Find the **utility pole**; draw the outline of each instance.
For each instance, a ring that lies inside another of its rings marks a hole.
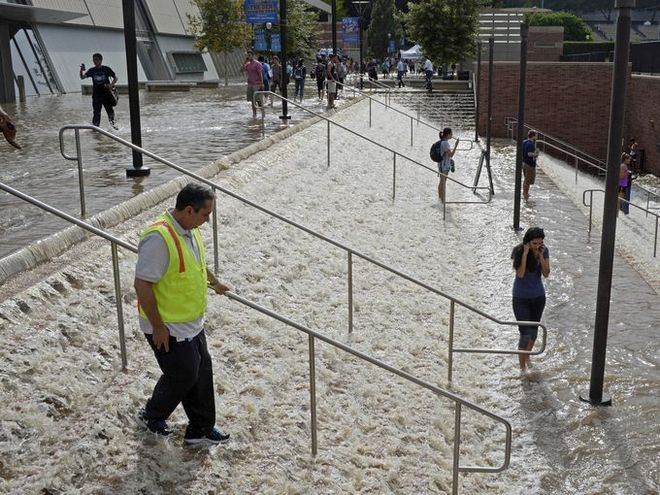
[[[337,54],[337,42],[336,19],[336,0],[332,0],[331,5],[331,10],[332,24],[331,28],[332,38],[332,46],[333,54]]]
[[[137,63],[136,34],[135,19],[135,4],[134,0],[122,0],[123,19],[127,69],[129,96],[129,105],[131,136],[131,141],[135,146],[142,147],[141,138],[141,127],[139,101],[139,93]],[[132,151],[133,161],[133,169],[127,169],[126,172],[127,177],[136,177],[145,176],[150,174],[149,168],[143,166],[143,158],[142,154],[135,150]]]
[[[635,0],[615,0],[615,7],[618,11],[611,102],[606,183],[604,200],[599,271],[590,386],[589,393],[580,395],[581,400],[589,402],[593,405],[612,405],[611,397],[603,392],[604,372],[606,354],[615,240],[617,216],[617,194],[619,175],[625,104],[625,96],[628,71],[631,23],[631,11],[635,6]]]
[[[282,77],[288,77],[286,72],[287,60],[287,0],[280,0],[280,27],[281,49],[281,53]],[[286,99],[288,98],[287,84],[283,84],[281,88],[281,93],[283,98],[282,103],[282,114],[279,119],[287,120],[291,118],[288,114],[288,103]]]
[[[515,177],[514,198],[513,227],[515,231],[521,230],[520,225],[521,190],[523,159],[523,141],[524,137],[525,101],[526,79],[528,41],[528,25],[525,21],[521,26],[521,45],[519,75],[519,88],[518,111],[517,134],[517,143]]]

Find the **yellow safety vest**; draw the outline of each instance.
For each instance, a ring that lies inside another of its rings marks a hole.
[[[144,230],[141,239],[151,232],[157,232],[164,238],[169,254],[169,263],[165,274],[152,286],[160,316],[163,322],[180,323],[195,321],[204,315],[207,304],[207,277],[205,257],[201,234],[198,228],[191,229],[199,250],[200,260],[198,261],[189,245],[176,229],[169,214],[162,214],[156,222]],[[138,301],[139,312],[141,317],[147,319],[147,317]]]

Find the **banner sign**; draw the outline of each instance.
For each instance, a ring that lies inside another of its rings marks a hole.
[[[359,43],[359,17],[342,17],[342,27],[343,41],[346,43]]]
[[[388,45],[388,53],[394,53],[396,50],[395,45],[395,41],[393,40],[389,40]]]
[[[254,49],[257,51],[267,51],[267,34],[265,29],[256,29],[254,32]]]
[[[281,52],[281,41],[280,34],[272,34],[271,37],[271,51],[273,52],[277,52],[277,53]]]
[[[270,22],[275,24],[278,23],[278,0],[244,0],[244,11],[246,19],[246,22],[254,24]]]

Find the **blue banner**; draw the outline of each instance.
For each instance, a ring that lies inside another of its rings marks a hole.
[[[254,32],[255,37],[254,48],[257,51],[267,51],[268,47],[267,46],[267,35],[266,30],[262,29],[256,29]]]
[[[359,43],[359,17],[342,17],[342,27],[343,41],[346,43]]]
[[[277,53],[281,52],[281,41],[280,34],[272,34],[271,37],[271,51],[273,52],[277,52]]]
[[[278,23],[278,0],[244,0],[244,11],[246,19],[246,22],[254,24],[270,22],[275,24]]]
[[[396,50],[395,45],[395,41],[393,40],[389,40],[388,45],[388,53],[394,53]]]

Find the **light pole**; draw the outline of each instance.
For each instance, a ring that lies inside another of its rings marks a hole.
[[[363,76],[364,72],[363,59],[363,41],[362,36],[363,26],[363,15],[366,10],[368,5],[370,4],[370,0],[354,0],[353,3],[355,7],[358,14],[359,24],[359,51],[360,89],[363,89]]]
[[[267,35],[267,52],[269,59],[272,58],[271,51],[271,35],[272,23],[270,22],[266,22],[265,26]]]

